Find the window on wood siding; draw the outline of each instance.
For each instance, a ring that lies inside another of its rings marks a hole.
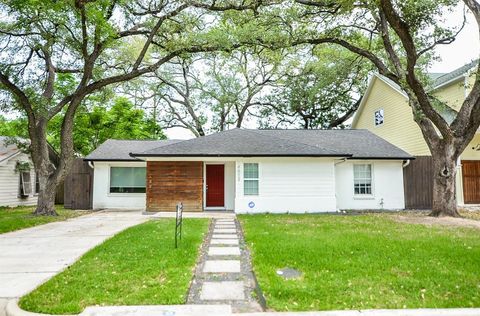
[[[356,164],[352,167],[354,167],[354,195],[372,195],[372,169],[371,164]]]
[[[32,192],[32,188],[30,172],[28,171],[24,172],[20,172],[20,189],[19,187],[21,197],[25,197],[29,196]]]
[[[244,195],[258,195],[259,193],[259,172],[258,163],[244,163]]]
[[[110,167],[110,193],[146,193],[146,167]]]

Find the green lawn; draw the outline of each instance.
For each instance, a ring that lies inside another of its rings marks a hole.
[[[12,208],[6,207],[0,207],[0,234],[21,229],[39,225],[57,221],[62,221],[71,218],[86,214],[86,212],[64,209],[62,205],[57,205],[56,209],[59,216],[33,216],[34,207],[16,207]]]
[[[254,270],[269,307],[277,311],[389,308],[415,308],[480,307],[480,231],[475,229],[446,227],[429,227],[421,225],[398,223],[389,214],[353,216],[317,215],[240,215],[247,243],[252,251]],[[285,267],[297,268],[304,273],[300,280],[284,280],[276,274],[276,270]]]
[[[138,305],[161,304],[184,304],[198,254],[204,235],[208,229],[208,219],[184,219],[183,228],[183,238],[178,249],[174,249],[174,231],[175,219],[162,219],[157,221],[151,221],[130,228],[120,233],[88,252],[78,261],[66,270],[53,278],[20,300],[20,305],[23,309],[35,312],[55,314],[65,314],[80,313],[87,305]]]

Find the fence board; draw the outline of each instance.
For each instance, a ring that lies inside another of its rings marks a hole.
[[[433,176],[434,172],[433,167],[433,161],[431,156],[416,156],[403,171],[404,183],[405,205],[407,209],[429,209],[432,207],[433,193]]]
[[[93,169],[89,167],[87,162],[80,158],[79,158],[74,161],[71,171],[65,179],[64,186],[64,207],[70,209],[91,209],[93,200]]]

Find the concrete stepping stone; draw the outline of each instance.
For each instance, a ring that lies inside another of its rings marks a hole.
[[[239,240],[237,239],[212,239],[210,244],[215,245],[237,245],[239,244]]]
[[[238,260],[206,260],[205,263],[203,270],[204,273],[239,273],[241,272],[240,261]]]
[[[208,251],[208,255],[211,256],[225,256],[234,255],[238,256],[240,255],[240,251],[239,247],[215,247],[211,246],[213,247],[209,247]]]
[[[200,297],[201,300],[244,300],[245,298],[243,281],[223,281],[219,282],[204,282],[201,290]]]
[[[214,229],[236,229],[236,227],[234,226],[215,226]]]
[[[236,229],[224,228],[214,228],[213,234],[222,233],[231,234],[235,234],[237,232]]]
[[[223,220],[217,220],[214,222],[219,223],[233,223],[236,221],[232,219],[225,219]]]
[[[239,237],[235,234],[213,234],[212,237],[212,239],[234,239]]]

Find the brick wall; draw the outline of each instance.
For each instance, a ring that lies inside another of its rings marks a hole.
[[[198,162],[147,162],[146,207],[147,211],[175,211],[176,203],[183,202],[184,206],[184,211],[189,212],[195,211],[199,212],[203,211],[203,162]]]

